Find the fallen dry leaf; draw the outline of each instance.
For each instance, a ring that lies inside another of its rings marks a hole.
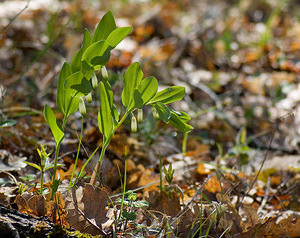
[[[80,186],[76,186],[71,189],[67,194],[66,200],[66,204],[65,208],[67,212],[67,216],[66,218],[71,227],[82,232],[88,233],[94,235],[103,234],[102,225],[109,219],[106,217],[107,211],[106,207],[107,205],[108,193],[105,189],[95,188],[90,184],[85,184],[84,187]]]

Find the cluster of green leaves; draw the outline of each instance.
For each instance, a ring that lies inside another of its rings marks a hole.
[[[46,171],[53,168],[54,166],[54,164],[50,162],[50,158],[49,157],[51,153],[47,153],[44,145],[39,146],[42,148],[38,149],[37,150],[38,154],[40,158],[40,165],[25,161],[23,162],[30,166],[39,170],[41,174],[40,175],[40,194],[44,194],[44,192],[45,192],[43,187],[44,181],[44,175]],[[57,164],[57,166],[62,166],[62,164]]]
[[[117,198],[115,202],[116,205],[121,205],[119,204],[123,203],[123,210],[121,214],[121,220],[124,221],[128,220],[130,221],[134,221],[136,218],[137,214],[137,209],[140,208],[147,208],[149,205],[146,201],[142,200],[137,201],[137,194],[132,191],[128,190],[130,191],[127,191],[127,197],[122,202],[122,198]]]
[[[44,115],[49,126],[53,134],[56,145],[56,150],[53,170],[53,184],[58,182],[56,175],[57,160],[60,146],[64,138],[64,134],[67,118],[79,108],[80,111],[84,116],[85,112],[83,97],[91,99],[91,92],[94,90],[99,90],[100,96],[100,109],[98,115],[98,121],[99,129],[103,136],[103,142],[101,154],[94,175],[101,165],[105,151],[113,136],[116,130],[130,114],[133,119],[132,121],[136,123],[135,117],[133,113],[136,109],[140,110],[147,105],[151,106],[161,120],[174,126],[184,132],[188,132],[193,128],[186,123],[191,119],[186,113],[173,110],[165,105],[182,99],[185,93],[184,87],[174,86],[158,92],[158,81],[153,77],[148,77],[143,79],[143,73],[139,64],[136,62],[130,65],[123,78],[124,84],[122,95],[122,104],[126,109],[124,115],[120,117],[119,111],[114,104],[113,97],[113,92],[105,69],[105,65],[109,60],[111,50],[117,46],[131,31],[133,27],[123,27],[117,28],[115,22],[114,18],[111,12],[107,12],[103,17],[96,28],[93,36],[85,29],[83,42],[81,47],[72,60],[71,64],[64,63],[60,73],[57,88],[57,106],[59,110],[64,116],[62,124],[58,122],[52,109],[47,104],[44,109]],[[96,72],[102,70],[102,77],[99,83]],[[91,181],[93,185],[95,180]]]

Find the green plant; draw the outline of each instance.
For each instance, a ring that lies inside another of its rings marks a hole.
[[[247,136],[246,129],[244,128],[242,128],[239,132],[236,138],[236,143],[234,147],[229,150],[228,155],[230,158],[237,157],[239,160],[239,166],[247,164],[249,159],[249,154],[250,148],[248,145],[249,141],[247,140]]]
[[[164,172],[165,178],[169,185],[171,185],[173,180],[173,176],[175,171],[176,170],[172,169],[172,164],[170,163],[168,168],[167,170],[165,166],[164,168]]]
[[[147,105],[151,106],[161,120],[174,126],[184,132],[188,132],[193,128],[186,123],[191,119],[186,113],[173,110],[165,105],[182,99],[185,93],[184,87],[178,86],[173,86],[159,92],[157,79],[151,76],[143,79],[143,73],[139,64],[136,62],[130,65],[126,71],[123,78],[124,86],[122,93],[122,103],[125,108],[125,112],[122,116],[114,103],[112,91],[105,65],[109,61],[110,55],[110,51],[118,45],[131,31],[133,27],[123,27],[117,28],[113,16],[111,12],[107,12],[103,17],[96,28],[93,36],[85,29],[83,43],[81,49],[77,52],[72,60],[71,64],[65,63],[62,68],[60,74],[57,87],[57,106],[59,110],[63,115],[63,120],[62,125],[58,122],[52,109],[47,104],[44,109],[44,115],[54,137],[56,145],[52,182],[51,198],[52,200],[60,181],[56,177],[56,171],[60,146],[64,138],[64,132],[68,117],[79,108],[81,112],[84,112],[82,97],[86,97],[91,98],[91,94],[93,90],[99,90],[100,96],[100,109],[98,115],[98,123],[99,129],[103,136],[103,143],[99,159],[96,165],[91,178],[90,183],[94,185],[96,181],[96,176],[102,163],[105,152],[113,136],[117,129],[125,120],[129,115],[132,119],[132,130],[136,129],[137,124],[134,114],[134,110],[140,110]],[[102,73],[102,77],[99,83],[96,73],[100,69]],[[141,111],[139,111],[138,119],[141,119]]]
[[[137,216],[137,209],[140,208],[146,208],[150,205],[145,201],[141,200],[137,201],[137,194],[132,191],[128,190],[126,194],[126,199],[125,197],[119,198],[116,199],[115,204],[117,205],[121,205],[121,212],[118,221],[121,224],[123,224],[123,229],[125,230],[127,226],[128,222],[133,222],[133,223]],[[134,224],[136,226],[139,224]],[[124,191],[123,194],[125,194]]]
[[[41,149],[37,149],[40,159],[40,165],[35,164],[30,162],[25,161],[23,162],[37,169],[41,172],[40,179],[40,189],[39,193],[42,194],[45,192],[43,187],[44,183],[44,175],[46,171],[53,168],[54,166],[54,164],[50,162],[50,158],[49,157],[51,153],[47,153],[45,148],[44,145],[40,145]],[[62,164],[57,164],[57,166],[62,166]]]

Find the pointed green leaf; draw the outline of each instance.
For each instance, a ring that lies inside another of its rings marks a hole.
[[[81,97],[85,96],[89,93],[90,93],[92,89],[90,81],[85,78],[83,74],[79,71],[77,72],[72,74],[68,77],[66,82],[65,85],[65,90],[71,91],[70,92],[72,97],[77,96],[77,97]]]
[[[100,82],[99,86],[100,94],[100,110],[98,114],[98,122],[99,128],[105,139],[107,139],[111,134],[113,130],[114,125],[113,122],[113,117],[111,107],[112,109],[112,105],[110,105],[109,101],[109,97],[108,93],[107,93],[104,85],[103,82]]]
[[[134,103],[135,107],[139,108],[140,109],[142,108],[144,104],[143,103],[142,96],[138,89],[135,89],[134,92]]]
[[[131,110],[134,106],[134,93],[135,89],[137,89],[142,79],[143,75],[143,73],[140,67],[139,63],[135,62],[136,63],[131,64],[125,73],[124,78],[124,87],[122,93],[122,101],[123,105],[128,109],[126,110]]]
[[[50,128],[55,140],[57,146],[61,141],[62,141],[64,137],[64,133],[58,125],[57,120],[54,113],[50,107],[46,104],[44,108],[44,116]]]
[[[78,72],[71,74],[67,79],[65,83],[64,91],[65,97],[65,107],[64,105],[65,111],[65,115],[68,116],[77,111],[80,97],[86,96],[86,95],[90,93],[92,89],[90,81],[85,78],[83,74],[79,71]]]
[[[155,102],[160,102],[166,104],[181,100],[184,97],[185,93],[185,88],[181,86],[173,86],[168,88],[167,88],[157,93],[156,96],[151,99],[148,104],[151,104]]]
[[[190,121],[191,120],[190,116],[186,113],[182,111],[178,112],[180,111],[176,111],[172,109],[171,110],[172,112],[178,115],[181,120],[186,123]]]
[[[11,119],[6,120],[0,121],[0,128],[6,127],[10,127],[15,125],[16,123],[16,121]]]
[[[81,59],[84,52],[88,47],[91,43],[91,36],[88,30],[86,29],[85,28],[83,43],[81,48],[75,55],[72,60],[71,67],[72,73],[74,73],[80,70],[81,70]]]
[[[93,36],[92,41],[93,43],[98,41],[101,40],[105,40],[114,29],[116,29],[116,24],[113,16],[111,12],[109,11],[103,16],[96,28]]]
[[[41,167],[40,166],[30,162],[24,161],[23,162],[30,166],[35,168],[41,171]]]
[[[159,118],[166,123],[168,123],[170,119],[171,115],[171,111],[170,110],[165,104],[158,102],[159,103],[155,103],[155,107],[157,111],[158,115],[159,113]]]
[[[64,86],[68,76],[71,74],[71,70],[70,67],[68,63],[64,63],[64,64],[61,70],[58,81],[57,88],[57,105],[59,110],[65,115],[66,115],[66,112],[67,108],[65,108],[65,91]]]
[[[55,166],[53,165],[48,165],[50,166],[45,166],[45,171],[46,171],[53,168]],[[65,165],[63,164],[57,164],[57,167],[61,167]]]
[[[83,72],[89,70],[89,67],[101,66],[105,65],[108,61],[110,56],[110,52],[111,48],[106,41],[102,40],[100,41],[98,41],[89,46],[85,51],[82,56],[82,61],[86,63],[88,65],[83,65]]]
[[[106,40],[111,47],[113,48],[117,46],[132,30],[132,27],[119,27],[110,33]]]
[[[113,105],[112,107],[112,111],[114,119],[114,123],[116,126],[119,120],[119,112],[117,108]]]
[[[86,27],[84,30],[84,36],[82,48],[85,50],[92,44],[92,40],[91,35]]]
[[[187,124],[183,121],[182,121],[178,115],[179,114],[177,114],[172,111],[171,112],[171,116],[169,121],[171,125],[172,125],[179,130],[183,132],[190,132],[193,128],[193,127]]]
[[[109,105],[113,105],[113,92],[111,88],[111,86],[108,80],[106,79],[102,79],[102,81],[105,87],[106,92],[107,92],[109,103]]]
[[[139,109],[140,108],[150,101],[156,94],[158,89],[158,83],[155,77],[151,76],[142,80],[138,88],[139,94],[135,92],[135,98],[133,99],[137,100],[136,105]],[[142,105],[140,105],[140,102],[142,102]],[[138,98],[139,96],[140,98],[140,99]]]

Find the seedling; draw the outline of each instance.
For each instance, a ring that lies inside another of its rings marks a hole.
[[[137,209],[140,208],[146,208],[150,205],[145,201],[137,201],[137,194],[132,191],[128,191],[127,193],[127,197],[123,200],[122,198],[117,198],[115,202],[116,204],[120,204],[122,208],[119,221],[125,221],[124,226],[124,230],[126,229],[128,221],[129,222],[134,222],[137,216]]]
[[[54,166],[54,164],[50,163],[50,161],[49,157],[51,153],[47,153],[46,150],[46,148],[42,145],[41,144],[41,149],[37,149],[40,159],[40,165],[35,164],[30,162],[25,161],[23,162],[37,169],[41,172],[40,179],[40,189],[39,193],[42,194],[44,194],[44,187],[43,189],[44,181],[44,173],[48,170],[53,168]],[[62,164],[58,164],[57,166],[62,166]]]
[[[165,166],[164,168],[164,172],[165,178],[169,185],[171,185],[173,180],[173,176],[175,171],[176,170],[172,169],[172,164],[170,163],[168,168],[167,170]]]
[[[47,104],[44,109],[44,115],[54,137],[56,145],[52,182],[51,198],[52,200],[60,181],[56,179],[57,162],[60,146],[64,138],[64,132],[67,120],[70,115],[79,109],[85,115],[85,107],[82,97],[88,96],[89,100],[91,99],[91,93],[95,90],[99,90],[100,94],[100,109],[98,113],[98,123],[99,129],[103,136],[103,143],[99,159],[96,165],[91,178],[90,183],[95,184],[97,175],[102,163],[105,152],[114,134],[119,126],[121,126],[127,117],[131,116],[132,128],[134,132],[137,128],[137,121],[134,114],[134,110],[139,110],[138,120],[142,120],[141,113],[142,108],[147,105],[152,107],[153,111],[159,119],[174,126],[181,131],[187,133],[193,128],[186,123],[191,119],[186,113],[175,111],[166,105],[182,99],[185,93],[185,88],[180,86],[173,86],[158,92],[158,83],[155,77],[151,76],[143,79],[143,73],[139,63],[135,62],[129,66],[123,77],[124,87],[122,93],[122,103],[125,109],[124,115],[120,115],[120,110],[115,105],[112,91],[105,65],[109,60],[111,50],[117,46],[131,31],[133,27],[123,27],[117,28],[112,13],[108,12],[103,17],[96,28],[93,37],[86,28],[84,35],[83,43],[81,49],[77,52],[72,60],[71,64],[65,63],[62,68],[60,74],[57,87],[57,106],[59,110],[63,115],[63,120],[62,125],[58,122],[52,109]],[[96,72],[101,69],[102,77],[100,81],[97,77]]]

